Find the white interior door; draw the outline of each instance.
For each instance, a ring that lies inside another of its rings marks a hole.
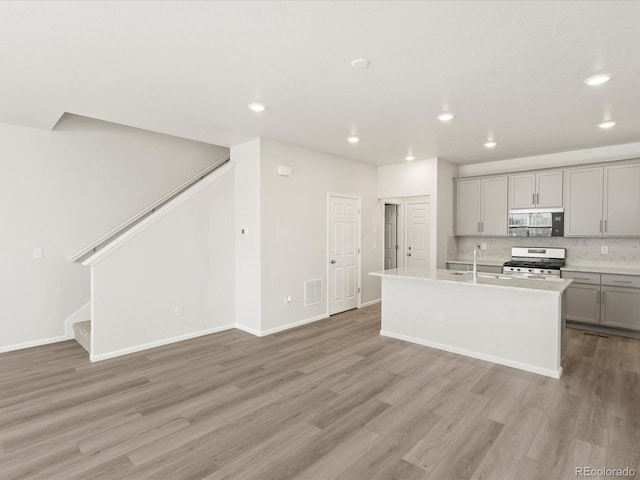
[[[419,268],[425,270],[429,269],[430,248],[429,235],[430,211],[430,203],[408,203],[406,206],[406,266]]]
[[[331,196],[329,200],[329,296],[329,314],[331,315],[358,307],[358,288],[359,220],[358,199]]]
[[[384,242],[384,260],[385,270],[397,268],[397,255],[398,251],[397,234],[397,205],[391,204],[385,204],[385,219]]]

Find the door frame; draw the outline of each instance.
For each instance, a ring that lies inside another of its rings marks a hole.
[[[421,196],[384,198],[379,199],[378,207],[381,212],[381,220],[383,227],[380,238],[382,247],[380,256],[382,268],[384,270],[384,238],[385,204],[397,205],[398,209],[398,214],[397,239],[399,247],[398,254],[398,263],[397,268],[406,267],[406,212],[408,204],[413,204],[426,203],[430,205],[430,209],[433,206],[430,195],[423,195]],[[432,239],[433,219],[430,217],[429,228],[429,232],[430,249],[433,251]],[[429,259],[430,269],[434,259],[431,255]]]
[[[330,316],[330,300],[329,295],[331,291],[330,258],[330,228],[331,216],[330,205],[332,197],[344,198],[357,200],[357,206],[358,210],[357,219],[357,225],[358,229],[357,238],[357,247],[358,251],[357,258],[357,273],[358,277],[357,282],[357,308],[361,308],[361,293],[362,274],[361,270],[362,246],[362,229],[361,196],[348,194],[343,194],[335,192],[327,192],[326,213],[326,255],[325,259],[326,263],[326,315]]]
[[[405,224],[404,219],[405,211],[403,199],[393,199],[384,199],[380,200],[382,203],[382,224],[383,226],[381,243],[382,247],[381,259],[382,257],[382,266],[384,271],[384,239],[385,205],[395,205],[397,208],[397,224],[396,241],[398,246],[397,257],[397,263],[396,268],[405,267],[404,238],[404,226]]]

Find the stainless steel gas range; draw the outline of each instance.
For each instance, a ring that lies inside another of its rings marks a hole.
[[[503,264],[503,273],[516,277],[547,279],[561,278],[561,268],[565,263],[566,249],[562,248],[528,247],[512,247],[511,251],[512,259]]]

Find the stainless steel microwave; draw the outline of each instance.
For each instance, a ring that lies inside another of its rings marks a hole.
[[[561,207],[554,209],[526,209],[510,210],[508,217],[508,232],[509,236],[524,237],[560,237],[564,236],[564,211]]]

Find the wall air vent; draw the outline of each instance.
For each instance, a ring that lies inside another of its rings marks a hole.
[[[310,306],[322,303],[322,286],[321,279],[312,279],[304,282],[304,306]]]

